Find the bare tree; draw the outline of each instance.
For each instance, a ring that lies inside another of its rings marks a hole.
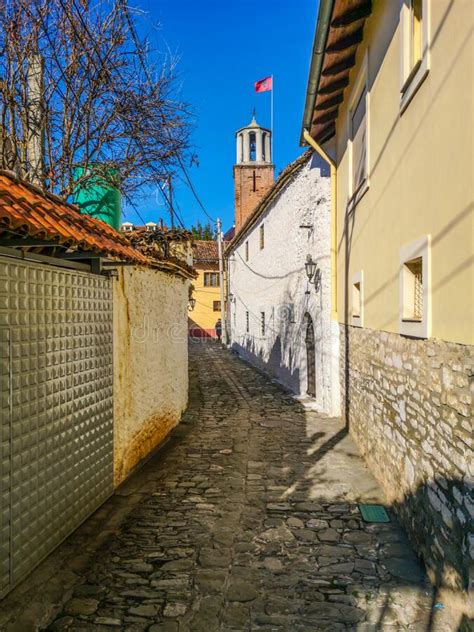
[[[9,146],[9,152],[3,152],[3,168],[12,168],[12,156],[21,175],[66,198],[72,194],[78,183],[101,174],[109,178],[113,175],[123,194],[127,196],[143,185],[160,182],[165,171],[173,168],[187,150],[190,130],[188,109],[176,96],[176,63],[167,56],[145,53],[145,46],[141,46],[123,0],[100,2],[92,7],[87,0],[0,0],[0,148]]]

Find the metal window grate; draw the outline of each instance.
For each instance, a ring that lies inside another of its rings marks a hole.
[[[413,276],[413,317],[417,319],[421,319],[423,315],[423,281],[422,258],[420,257],[405,264]]]

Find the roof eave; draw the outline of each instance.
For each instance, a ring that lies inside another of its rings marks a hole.
[[[304,130],[310,131],[313,117],[315,103],[320,80],[322,67],[335,0],[320,0],[319,8],[310,66],[306,95],[302,128],[300,138],[300,146],[306,146],[307,142],[304,138]]]

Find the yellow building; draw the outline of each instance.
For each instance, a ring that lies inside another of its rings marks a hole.
[[[473,115],[473,17],[473,0],[320,0],[305,106],[302,140],[327,156],[333,167],[333,318],[340,320],[341,388],[346,422],[437,582],[466,587],[468,580],[468,538],[466,526],[473,517],[473,506],[467,502],[467,463],[472,462],[472,396],[468,388],[474,374]]]
[[[193,311],[188,314],[189,336],[203,338],[216,338],[215,325],[221,314],[221,298],[219,281],[218,248],[216,241],[195,240],[194,245],[194,267],[198,275],[194,283],[193,297],[195,298],[195,306]]]

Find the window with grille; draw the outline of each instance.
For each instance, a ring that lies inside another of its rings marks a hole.
[[[217,272],[205,272],[204,275],[204,286],[207,287],[219,287],[219,273]]]
[[[266,325],[265,316],[265,312],[261,312],[261,335],[264,336],[265,336],[266,332]]]
[[[221,301],[213,301],[213,311],[216,312],[220,312],[221,310]]]
[[[265,241],[264,229],[264,225],[262,224],[260,227],[260,250],[264,249]]]
[[[249,313],[250,312],[246,311],[246,333],[249,333]]]
[[[352,314],[353,318],[360,318],[361,310],[361,286],[360,281],[353,284],[352,301]]]
[[[423,261],[421,256],[404,263],[404,280],[403,315],[405,319],[421,321],[423,317]]]

